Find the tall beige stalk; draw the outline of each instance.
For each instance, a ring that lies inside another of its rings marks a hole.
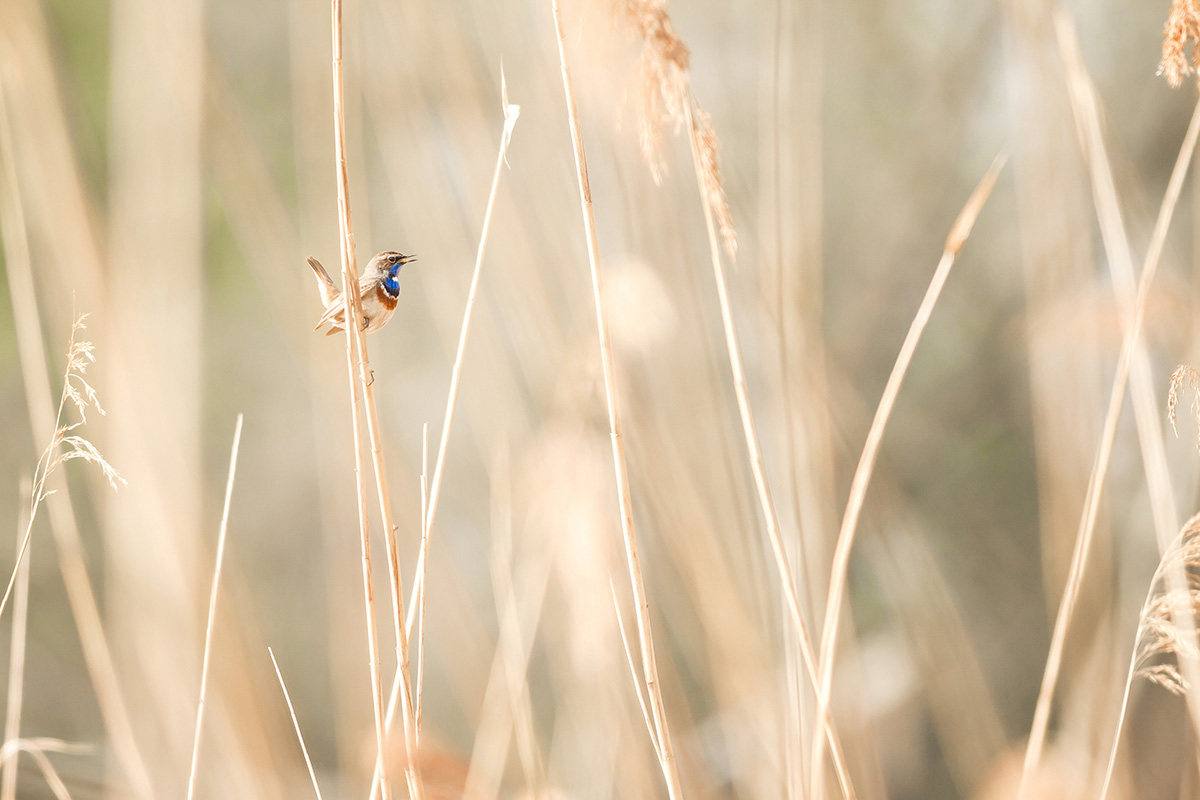
[[[565,38],[557,0],[551,0],[558,43],[558,49],[579,188],[584,230],[587,243],[602,366],[623,537],[635,606],[637,625],[642,654],[642,676],[648,692],[657,741],[660,765],[672,800],[680,798],[682,793],[656,665],[648,602],[641,573],[635,536],[629,482],[617,400],[611,341],[604,307],[599,249],[583,141],[572,82],[565,52]]]
[[[1006,151],[997,157],[968,200],[947,237],[943,253],[930,284],[903,343],[878,405],[853,477],[846,509],[836,543],[821,640],[816,718],[822,725],[829,712],[832,688],[832,676],[840,618],[849,566],[849,560],[867,490],[887,423],[916,348],[956,259],[991,192],[1007,157]],[[813,741],[810,782],[810,798],[818,800],[824,796],[824,771],[821,767],[824,751],[825,737],[815,736]]]
[[[520,106],[508,103],[505,79],[502,71],[501,78],[504,124],[494,169],[472,276],[465,308],[453,367],[436,461],[428,495],[428,502],[422,518],[422,544],[418,560],[417,575],[409,602],[410,616],[406,626],[411,635],[413,609],[417,606],[418,594],[424,590],[425,563],[427,556],[427,544],[436,516],[449,437],[455,415],[461,371],[472,318],[499,180],[513,131],[520,112]]]
[[[238,413],[231,451],[227,482],[210,595],[203,653],[200,688],[193,744],[191,765],[187,789],[187,800],[191,800],[194,796],[201,738],[203,727],[204,715],[218,596],[228,528],[228,521],[244,415]]]
[[[272,649],[268,647],[268,652],[271,659],[292,720],[297,737],[317,800],[323,800],[315,773],[299,724],[291,699],[278,664]]]
[[[193,718],[190,699],[195,697],[202,638],[200,601],[208,569],[201,570],[203,500],[202,403],[204,351],[204,170],[201,144],[205,71],[205,0],[115,0],[110,4],[107,156],[108,254],[102,324],[105,337],[104,382],[114,413],[108,420],[104,449],[137,489],[104,504],[106,623],[121,677],[138,680],[138,691],[126,697],[156,793],[182,787],[191,754]]]
[[[386,763],[386,738],[377,628],[375,620],[373,582],[370,551],[369,517],[364,469],[362,419],[364,414],[358,390],[361,384],[365,404],[379,499],[383,516],[388,553],[397,647],[407,759],[405,771],[409,794],[413,800],[423,797],[416,748],[416,731],[408,672],[407,641],[402,627],[403,610],[399,571],[394,543],[395,526],[392,519],[365,340],[361,324],[361,299],[357,290],[358,276],[349,202],[342,64],[342,0],[332,0],[332,63],[335,160],[338,194],[339,228],[342,236],[341,257],[348,377],[354,445],[368,645],[381,789],[385,800],[390,800],[391,792]],[[354,381],[357,363],[358,384]]]
[[[14,619],[10,654],[4,737],[5,743],[20,738],[20,726],[24,680],[30,560],[30,554],[26,553],[19,567],[13,614]],[[16,800],[17,774],[17,756],[5,761],[0,776],[0,800]],[[21,547],[22,535],[28,524],[28,510],[23,510],[18,526],[18,554]],[[21,497],[30,496],[32,489],[28,476],[23,476],[19,493]]]
[[[806,672],[813,686],[817,686],[817,669],[811,640],[800,604],[796,584],[784,545],[778,516],[767,477],[756,426],[750,404],[739,343],[732,315],[717,234],[717,226],[710,194],[706,189],[704,157],[703,153],[705,130],[698,129],[693,118],[693,103],[685,105],[687,123],[700,195],[705,214],[710,252],[735,392],[753,477],[786,604],[795,627]],[[856,797],[832,718],[827,716],[822,722],[821,729],[829,741],[836,774],[843,794],[848,798]]]
[[[152,797],[150,774],[135,737],[128,706],[122,692],[100,616],[98,602],[87,570],[68,483],[60,472],[51,476],[50,488],[57,493],[56,502],[49,504],[51,527],[69,605],[74,616],[87,668],[116,758],[136,798]],[[27,238],[21,192],[15,170],[15,157],[5,98],[5,86],[0,81],[0,240],[3,246],[21,370],[31,429],[39,440],[49,440],[56,427],[53,400]]]
[[[1092,172],[1097,208],[1120,308],[1124,337],[1097,455],[1093,467],[1066,585],[1059,605],[1024,761],[1018,798],[1026,795],[1042,754],[1069,625],[1078,600],[1094,536],[1100,498],[1107,475],[1128,380],[1134,373],[1133,399],[1160,547],[1163,541],[1162,526],[1171,523],[1176,513],[1164,464],[1154,454],[1161,451],[1161,434],[1152,402],[1145,397],[1148,365],[1139,339],[1150,287],[1156,274],[1171,221],[1200,133],[1200,104],[1195,109],[1169,181],[1134,295],[1128,247],[1100,130],[1098,111],[1073,35],[1065,19],[1060,17],[1057,24],[1065,68],[1071,78],[1072,104],[1084,135],[1085,149]],[[1188,704],[1194,725],[1200,732],[1200,709],[1196,708],[1197,668],[1195,657],[1181,651],[1178,663],[1190,686]],[[1196,642],[1191,610],[1185,606],[1171,615],[1184,641]],[[1187,578],[1177,569],[1168,569],[1166,576],[1173,592],[1186,585]]]
[[[420,646],[416,698],[417,734],[420,729],[424,650],[423,640],[424,630],[423,617],[429,541],[436,513],[450,433],[453,424],[463,363],[499,181],[513,130],[520,112],[519,106],[508,102],[505,80],[502,71],[501,78],[504,124],[479,240],[474,268],[464,311],[443,421],[442,431],[431,486],[426,486],[428,427],[423,428],[421,491],[422,497],[421,522],[422,537],[411,596],[407,608],[404,635],[412,638],[415,624]],[[385,723],[385,731],[390,731],[402,682],[398,671],[392,686]],[[378,768],[370,797],[375,798],[378,780]]]

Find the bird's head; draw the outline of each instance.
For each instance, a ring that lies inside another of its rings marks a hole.
[[[400,292],[398,277],[399,272],[404,265],[417,260],[415,256],[402,254],[394,251],[386,251],[378,254],[371,260],[371,272],[378,276],[388,294],[395,298]]]

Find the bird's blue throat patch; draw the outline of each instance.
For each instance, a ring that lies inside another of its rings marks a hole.
[[[392,271],[383,282],[383,286],[386,293],[393,298],[397,298],[400,293],[400,287],[397,276],[395,271]]]

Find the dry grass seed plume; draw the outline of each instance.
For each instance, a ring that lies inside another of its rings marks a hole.
[[[1200,41],[1200,4],[1195,0],[1174,0],[1165,27],[1162,55],[1158,71],[1158,75],[1164,75],[1171,87],[1180,87],[1184,76],[1195,72],[1196,58],[1195,44]],[[1190,61],[1185,53],[1189,40],[1193,43],[1192,57]]]
[[[1181,365],[1171,375],[1168,397],[1168,415],[1174,432],[1178,435],[1176,413],[1180,389],[1192,391],[1192,400],[1190,406],[1194,417],[1200,427],[1200,372],[1191,366]],[[1197,446],[1200,450],[1200,428],[1197,432]]]
[[[86,314],[81,314],[72,325],[67,354],[67,362],[53,436],[38,461],[31,495],[29,519],[16,563],[0,605],[0,616],[2,616],[14,586],[19,568],[28,547],[33,525],[42,502],[50,493],[46,488],[46,481],[58,466],[68,461],[79,459],[97,466],[113,489],[125,484],[124,480],[91,442],[79,434],[73,433],[85,423],[87,410],[94,409],[103,416],[104,412],[94,389],[87,381],[86,374],[89,365],[95,362],[94,347],[91,342],[76,338],[85,328]],[[68,401],[75,406],[81,418],[76,423],[64,423],[64,414]]]
[[[1165,688],[1173,693],[1182,695],[1190,687],[1174,660],[1163,662],[1160,658],[1182,654],[1197,657],[1194,646],[1181,636],[1171,618],[1171,609],[1176,602],[1182,600],[1185,608],[1191,609],[1194,621],[1196,611],[1200,609],[1200,514],[1188,521],[1175,543],[1163,557],[1152,578],[1150,591],[1140,615],[1132,678],[1144,678]],[[1172,591],[1165,580],[1168,572],[1176,567],[1185,570],[1187,589],[1182,591]]]
[[[1174,617],[1182,607],[1189,615],[1194,629],[1200,604],[1200,515],[1195,515],[1185,524],[1177,537],[1164,554],[1150,582],[1150,587],[1139,618],[1135,647],[1131,657],[1120,710],[1100,795],[1100,800],[1106,798],[1112,782],[1117,754],[1126,717],[1132,684],[1135,679],[1142,678],[1159,685],[1176,695],[1185,695],[1191,688],[1179,667],[1180,657],[1195,660],[1199,655],[1190,637],[1182,635]],[[1171,573],[1182,573],[1185,577],[1186,588],[1174,588]]]
[[[641,105],[640,143],[643,155],[656,183],[660,183],[665,170],[661,152],[662,128],[670,122],[678,130],[689,124],[698,146],[701,178],[705,193],[713,209],[725,249],[731,258],[736,258],[737,244],[731,214],[725,196],[718,158],[718,141],[709,116],[692,97],[689,80],[690,54],[688,48],[673,28],[665,0],[620,0],[615,9],[619,17],[624,19],[632,34],[641,41],[637,78],[642,100]]]

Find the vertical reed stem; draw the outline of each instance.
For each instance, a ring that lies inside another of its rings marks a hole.
[[[561,70],[576,166],[585,234],[587,242],[597,325],[622,530],[636,612],[636,619],[642,654],[643,679],[646,683],[659,746],[660,763],[670,798],[677,800],[682,794],[656,665],[648,602],[639,563],[633,518],[629,482],[618,408],[611,340],[604,307],[599,249],[583,142],[571,77],[565,54],[565,38],[557,0],[552,0]]]

